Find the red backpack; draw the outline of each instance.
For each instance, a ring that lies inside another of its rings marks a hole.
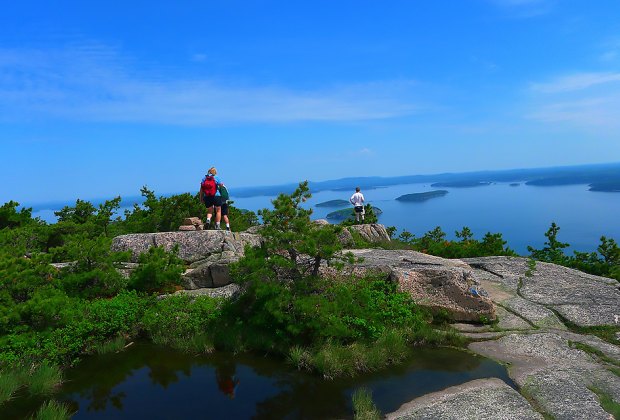
[[[214,176],[208,175],[205,179],[201,184],[201,189],[204,195],[207,196],[211,197],[215,196],[217,189],[216,181],[215,180]]]

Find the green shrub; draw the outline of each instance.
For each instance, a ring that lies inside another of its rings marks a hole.
[[[158,302],[147,310],[142,320],[144,328],[153,341],[158,344],[168,345],[183,350],[197,350],[210,351],[212,347],[212,341],[208,334],[212,328],[212,324],[216,322],[220,316],[221,301],[206,296],[193,298],[186,296],[171,296]]]
[[[148,293],[161,292],[173,292],[181,282],[181,275],[184,271],[184,264],[182,260],[177,257],[178,249],[174,249],[173,252],[167,252],[161,247],[151,247],[147,252],[140,255],[139,260],[140,265],[132,273],[129,280],[129,285],[132,289]]]

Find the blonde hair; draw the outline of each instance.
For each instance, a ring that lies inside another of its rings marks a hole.
[[[211,167],[208,171],[207,173],[212,175],[216,175],[217,173],[217,171],[215,167]]]

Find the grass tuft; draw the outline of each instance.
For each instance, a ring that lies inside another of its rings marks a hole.
[[[372,392],[365,388],[359,388],[352,394],[352,402],[354,413],[354,420],[377,420],[382,418],[381,414],[375,405],[372,399]]]
[[[35,416],[34,419],[39,420],[65,420],[71,418],[72,414],[67,406],[63,404],[57,402],[52,400],[46,402],[40,407]]]
[[[7,401],[9,401],[15,393],[21,386],[21,382],[18,375],[13,372],[6,371],[2,371],[0,374],[0,405]]]
[[[309,369],[311,364],[311,356],[310,352],[306,349],[299,346],[295,346],[290,349],[287,359],[288,362],[299,370]]]
[[[119,336],[109,341],[102,343],[98,344],[95,348],[95,353],[100,355],[114,353],[121,351],[125,346],[126,342],[124,338]]]
[[[28,383],[27,384],[30,394],[35,395],[41,395],[45,396],[50,395],[54,392],[55,388],[62,383],[62,373],[59,367],[48,364],[44,362],[33,370],[26,379]]]

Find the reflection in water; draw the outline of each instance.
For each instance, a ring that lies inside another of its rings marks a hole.
[[[236,370],[236,366],[234,362],[230,359],[226,359],[221,363],[216,365],[216,369],[215,373],[216,377],[216,381],[219,389],[222,393],[231,399],[234,399],[235,395],[236,389],[239,383],[239,379],[235,376]]]
[[[418,396],[479,378],[498,377],[512,385],[503,367],[489,360],[453,349],[414,349],[409,362],[389,369],[357,377],[328,381],[323,380],[317,375],[297,371],[277,360],[248,355],[215,354],[206,356],[193,356],[148,344],[138,344],[122,353],[89,358],[67,373],[67,380],[57,398],[69,404],[76,413],[75,418],[245,418],[271,419],[276,418],[340,418],[352,416],[351,397],[354,390],[362,386],[369,388],[379,409],[385,413],[396,410],[402,404]],[[36,411],[41,401],[23,398],[18,398],[0,409],[0,418],[24,418]],[[239,392],[239,383],[243,383],[243,392]]]

